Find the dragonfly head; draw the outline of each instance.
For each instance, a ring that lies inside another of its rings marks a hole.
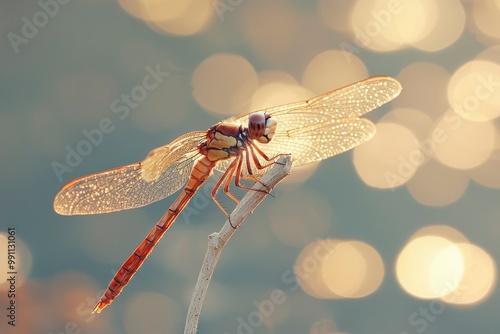
[[[256,112],[249,115],[248,134],[250,138],[262,143],[266,143],[270,142],[276,130],[277,121],[272,118],[270,114],[261,112]]]

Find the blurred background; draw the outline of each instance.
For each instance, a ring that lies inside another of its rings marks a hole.
[[[200,318],[199,333],[396,333],[497,333],[499,326],[500,293],[497,288],[500,221],[500,0],[263,1],[225,0],[172,1],[150,0],[89,1],[43,0],[36,2],[0,2],[0,141],[2,197],[0,215],[0,333],[180,333],[207,244],[207,235],[220,229],[225,218],[208,196],[214,181],[204,186],[114,303],[97,316],[90,312],[115,272],[170,205],[175,196],[140,209],[104,215],[67,217],[55,214],[51,205],[55,194],[67,181],[84,175],[141,160],[151,150],[189,131],[204,130],[222,119],[255,110],[309,98],[373,75],[390,75],[402,82],[403,92],[396,100],[366,116],[377,124],[377,137],[355,150],[293,172],[276,190],[276,198],[267,198],[228,243],[215,272]],[[8,227],[15,233],[16,297],[10,299],[7,260]],[[12,299],[16,302],[16,327],[9,326],[6,307]]]

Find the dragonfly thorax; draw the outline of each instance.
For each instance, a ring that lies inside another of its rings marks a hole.
[[[247,140],[255,140],[261,143],[269,143],[272,139],[276,130],[277,122],[270,114],[262,112],[255,112],[250,115],[248,121],[248,128],[231,124],[219,123],[211,127],[208,131],[206,141],[199,145],[200,152],[213,162],[227,159],[231,157],[238,156],[245,148]]]
[[[238,155],[240,150],[243,145],[244,138],[242,136],[243,132],[241,126],[229,124],[219,123],[210,128],[207,133],[207,137],[205,141],[198,146],[200,152],[213,162],[230,158],[230,157]]]
[[[261,143],[267,143],[271,141],[273,137],[276,130],[277,122],[276,120],[272,118],[270,114],[261,112],[256,112],[249,115],[248,126],[248,135],[250,139],[256,140]]]

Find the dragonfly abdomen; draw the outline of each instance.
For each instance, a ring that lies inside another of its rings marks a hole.
[[[140,267],[164,234],[169,228],[199,188],[209,177],[216,163],[203,156],[196,161],[193,167],[190,178],[182,192],[155,226],[136,249],[122,265],[109,284],[107,289],[95,307],[93,311],[98,313],[113,301],[120,293]]]

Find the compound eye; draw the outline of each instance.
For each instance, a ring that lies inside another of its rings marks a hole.
[[[251,139],[256,139],[261,137],[265,134],[266,126],[266,121],[264,113],[254,113],[249,116],[248,132]]]

